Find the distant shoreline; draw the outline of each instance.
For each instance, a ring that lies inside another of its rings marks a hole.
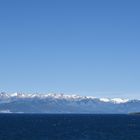
[[[140,115],[140,112],[135,112],[133,113],[129,113],[129,115]]]
[[[82,116],[87,115],[117,115],[115,116],[122,115],[130,115],[134,113],[126,114],[116,114],[118,113],[114,114],[116,113],[112,114],[111,113],[101,114],[103,113],[99,114],[85,113],[0,113],[0,115],[4,115],[2,114],[9,115],[84,115]]]

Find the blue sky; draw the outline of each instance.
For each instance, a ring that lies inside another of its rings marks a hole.
[[[109,0],[67,0],[26,0],[22,1],[16,0],[4,0],[0,2],[0,90],[8,92],[48,92],[72,94],[89,95],[100,97],[109,97],[140,98],[140,16],[139,0],[119,0],[115,1]]]

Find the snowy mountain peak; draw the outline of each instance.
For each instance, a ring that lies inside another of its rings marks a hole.
[[[108,98],[100,98],[100,101],[105,102],[109,102],[112,101]]]
[[[118,98],[111,99],[112,102],[120,104],[121,103],[126,103],[130,100],[128,99],[123,99],[119,98]]]
[[[49,98],[58,99],[73,100],[77,101],[75,100],[86,100],[84,99],[92,101],[97,100],[101,102],[105,102],[106,103],[108,102],[116,104],[126,103],[130,101],[129,99],[115,98],[112,99],[108,98],[98,98],[91,96],[82,96],[76,95],[72,94],[74,95],[58,94],[52,94],[54,93],[45,94],[33,93],[35,94],[23,93],[10,93],[12,94],[3,92],[1,93],[0,94],[0,99],[3,98],[14,99],[12,98],[21,99],[27,98],[32,99],[36,98],[43,99]]]
[[[99,100],[103,102],[111,102],[117,104],[126,103],[130,101],[129,99],[115,98],[111,99],[107,98],[100,98]]]
[[[1,92],[3,93],[0,93],[0,113],[17,113],[21,112],[26,113],[114,113],[119,113],[140,112],[140,100],[133,100],[118,98],[112,98],[114,99],[108,98],[98,98],[91,96],[68,95],[62,94],[51,94],[53,93],[47,94],[40,94],[36,93],[32,94],[26,93],[11,93],[13,94]]]

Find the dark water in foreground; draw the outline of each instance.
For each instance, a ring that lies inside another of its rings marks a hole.
[[[128,115],[39,115],[9,114],[1,114],[0,117],[0,140],[140,140],[140,116]]]

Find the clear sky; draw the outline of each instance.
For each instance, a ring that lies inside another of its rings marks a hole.
[[[13,92],[48,92],[85,95],[90,95],[100,97],[109,97],[140,98],[140,0],[58,0],[1,0],[0,3],[0,91]]]

